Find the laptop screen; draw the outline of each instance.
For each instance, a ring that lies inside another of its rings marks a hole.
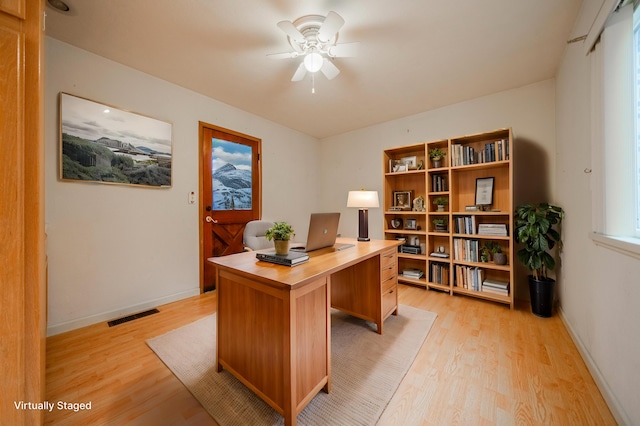
[[[304,248],[306,252],[332,246],[334,245],[336,240],[340,216],[340,213],[312,213],[310,218],[309,229],[306,244]]]

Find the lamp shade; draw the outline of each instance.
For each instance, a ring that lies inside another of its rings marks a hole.
[[[379,208],[379,202],[378,195],[377,191],[372,191],[358,190],[356,191],[349,191],[348,196],[347,207],[358,208]]]
[[[319,71],[322,67],[323,63],[323,57],[319,53],[315,52],[311,52],[305,56],[304,61],[305,66],[306,70],[312,73]]]

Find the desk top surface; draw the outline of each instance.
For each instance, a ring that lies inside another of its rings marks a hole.
[[[297,287],[321,277],[346,268],[369,258],[373,257],[390,248],[397,247],[402,242],[394,240],[372,240],[368,242],[360,242],[352,238],[339,238],[336,243],[345,243],[354,244],[354,247],[350,247],[343,250],[335,250],[331,248],[320,249],[308,253],[310,257],[309,261],[292,267],[284,266],[262,261],[256,260],[256,252],[245,252],[226,256],[209,258],[208,260],[221,270],[229,271],[252,279],[256,279],[280,287],[284,286]],[[273,249],[263,250],[268,251]]]

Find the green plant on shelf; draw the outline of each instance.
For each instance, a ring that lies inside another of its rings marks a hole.
[[[441,160],[446,154],[446,152],[440,148],[435,147],[429,150],[429,157],[433,160]]]

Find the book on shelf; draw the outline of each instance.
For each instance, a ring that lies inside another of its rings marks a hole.
[[[509,294],[508,288],[507,290],[502,290],[485,287],[483,286],[481,291],[485,293],[495,294],[497,295],[508,296]]]
[[[434,263],[436,262],[430,264],[430,281],[435,284],[448,285],[449,283],[449,266],[446,264]]]
[[[476,224],[476,216],[458,216],[454,218],[455,233],[462,234],[475,234]]]
[[[482,282],[484,281],[484,276],[485,272],[484,269],[477,267],[473,267],[461,265],[455,265],[454,283],[457,287],[475,291],[481,291]]]
[[[449,258],[449,253],[433,252],[429,254],[431,255],[429,256],[434,257],[445,258]]]
[[[276,254],[274,250],[269,252],[257,252],[255,257],[259,260],[282,265],[289,266],[294,266],[308,261],[309,257],[307,253],[296,252],[290,251],[287,255],[282,255]]]
[[[442,174],[433,174],[431,178],[432,180],[432,192],[443,192],[448,191],[447,178],[447,176]]]
[[[498,161],[504,161],[509,159],[509,143],[508,138],[496,141],[488,142],[476,149],[471,146],[459,144],[452,144],[451,162],[453,167],[467,165],[493,162]]]
[[[478,240],[469,239],[463,238],[453,238],[454,256],[454,260],[460,260],[470,262],[478,262],[481,254],[481,248]]]
[[[505,224],[482,223],[478,225],[478,235],[502,236],[508,236],[507,225]]]
[[[508,296],[509,294],[510,284],[505,281],[489,279],[485,279],[482,283],[482,291],[484,292],[503,295]]]
[[[402,270],[402,275],[405,277],[417,279],[421,278],[424,274],[422,270],[414,268],[407,268]]]

